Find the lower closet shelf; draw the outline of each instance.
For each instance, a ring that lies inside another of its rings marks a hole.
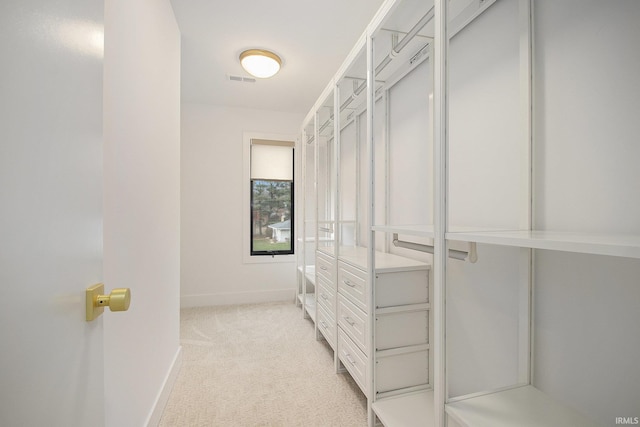
[[[385,427],[435,427],[434,412],[434,398],[432,389],[419,392],[401,395],[378,400],[372,404],[372,408],[377,416]]]
[[[316,307],[315,294],[309,293],[305,294],[298,294],[298,299],[303,306],[303,308],[308,314],[315,323],[316,315]]]
[[[446,405],[446,413],[453,419],[462,426],[475,427],[528,427],[555,426],[596,427],[597,424],[571,409],[559,403],[549,396],[532,386],[528,385],[453,402]]]

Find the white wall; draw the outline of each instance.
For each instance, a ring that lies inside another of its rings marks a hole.
[[[105,8],[104,133],[104,277],[107,290],[119,287],[130,287],[132,292],[131,308],[125,313],[105,313],[105,379],[106,425],[122,427],[154,424],[160,416],[169,386],[165,387],[165,379],[176,373],[179,362],[180,200],[180,36],[169,0],[140,0],[133,2],[118,0],[107,0]]]
[[[289,299],[293,301],[296,281],[295,262],[285,263],[243,264],[243,225],[249,218],[243,218],[245,195],[250,183],[243,180],[243,132],[253,132],[279,134],[298,134],[304,115],[258,110],[222,107],[200,104],[182,104],[182,126],[181,171],[182,185],[181,302],[182,306],[193,306],[246,303]]]

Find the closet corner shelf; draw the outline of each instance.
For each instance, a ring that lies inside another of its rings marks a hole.
[[[298,294],[298,299],[303,306],[303,308],[309,315],[314,322],[315,323],[316,306],[315,297],[311,292],[306,294]]]
[[[391,397],[379,400],[372,404],[372,408],[377,416],[385,427],[435,427],[433,390],[426,390],[424,391]]]
[[[517,230],[477,231],[454,229],[450,232],[447,232],[445,236],[447,240],[472,242],[539,249],[553,250],[600,255],[634,258],[640,258],[640,235],[626,234],[605,234],[536,230]]]
[[[307,280],[312,284],[315,284],[315,265],[306,265],[308,266],[304,266],[304,275]],[[303,266],[298,266],[298,269],[302,274],[303,270]]]
[[[517,426],[521,427],[564,426],[597,427],[597,424],[571,409],[561,404],[532,386],[528,385],[470,398],[446,404],[445,409],[447,414],[462,426],[470,427],[474,426],[509,427]]]
[[[424,237],[433,238],[435,237],[434,226],[432,225],[376,225],[372,226],[372,230],[381,232],[394,233]]]

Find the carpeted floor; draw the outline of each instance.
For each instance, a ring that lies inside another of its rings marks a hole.
[[[333,368],[333,352],[325,341],[316,341],[311,321],[302,319],[301,309],[291,302],[184,309],[181,314],[181,344],[183,348],[183,364],[160,423],[161,427],[187,426],[192,427],[206,426],[237,427],[253,426],[362,427],[367,426],[366,399],[348,374],[335,374]]]

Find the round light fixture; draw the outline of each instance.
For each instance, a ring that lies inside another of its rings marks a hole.
[[[280,57],[274,53],[266,50],[255,49],[244,50],[240,55],[240,62],[243,68],[251,75],[258,78],[268,78],[273,76],[280,70],[282,62]]]

